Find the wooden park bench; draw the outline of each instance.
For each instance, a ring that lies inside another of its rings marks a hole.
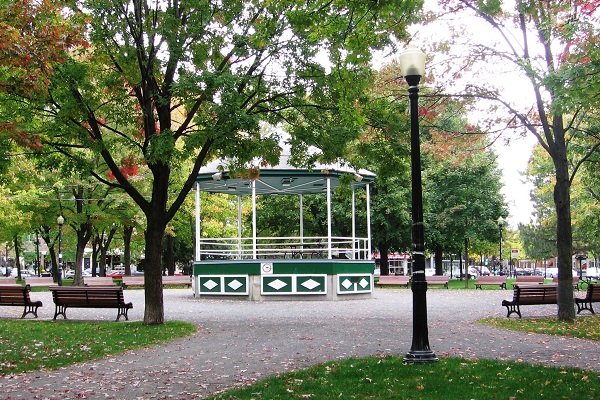
[[[123,288],[125,289],[129,287],[143,287],[145,283],[143,274],[142,276],[137,275],[139,276],[124,276],[120,279],[123,279],[121,283]]]
[[[162,276],[162,278],[163,286],[170,285],[184,285],[189,287],[193,286],[192,285],[191,277],[188,275],[175,275],[173,276]]]
[[[512,300],[503,300],[501,305],[507,307],[507,319],[512,313],[516,313],[521,319],[520,305],[534,305],[557,304],[557,284],[536,284],[526,283],[515,286]]]
[[[380,286],[387,285],[397,285],[404,286],[408,288],[410,281],[410,277],[408,276],[403,276],[383,275],[385,276],[380,276],[378,282],[375,284]]]
[[[589,310],[593,314],[595,314],[592,305],[593,302],[600,302],[600,284],[594,284],[590,283],[588,286],[585,297],[583,298],[575,298],[575,302],[578,309],[577,314],[584,310]]]
[[[29,294],[30,292],[28,287],[16,284],[0,285],[0,306],[23,306],[24,310],[21,317],[22,319],[28,314],[33,314],[37,319],[37,309],[43,305],[41,301],[31,301]]]
[[[544,284],[544,278],[543,276],[533,275],[517,275],[515,282],[512,283],[513,287],[515,287],[519,284],[521,283],[532,284]]]
[[[482,289],[482,286],[499,286],[499,289],[507,289],[506,285],[507,281],[507,276],[495,276],[489,275],[491,276],[479,276],[477,280],[474,281],[475,289]]]
[[[118,310],[116,321],[119,321],[122,315],[128,321],[128,310],[134,307],[131,302],[125,304],[123,290],[121,287],[102,287],[68,286],[50,286],[49,289],[52,293],[53,300],[55,304],[55,314],[53,319],[56,319],[60,314],[67,320],[66,311],[68,307],[85,308],[117,308]]]
[[[167,285],[184,285],[190,287],[192,286],[191,276],[187,275],[176,275],[172,276],[162,276],[162,281],[163,287]],[[122,276],[122,284],[123,288],[131,287],[135,286],[140,287],[144,287],[145,283],[144,276]]]
[[[55,284],[52,277],[26,277],[25,280],[25,285],[30,287],[28,288],[39,287],[48,287]]]
[[[440,285],[446,287],[444,288],[448,288],[449,278],[448,276],[442,275],[436,275],[432,276],[426,276],[425,278],[428,286],[436,285]]]
[[[85,276],[87,277],[83,277],[84,283],[85,286],[92,287],[102,286],[104,287],[109,286],[107,287],[118,286],[115,282],[112,277],[89,277]]]
[[[579,286],[580,280],[578,276],[573,276],[573,286],[574,290],[579,290]],[[554,283],[558,283],[558,276],[554,277],[552,282]]]

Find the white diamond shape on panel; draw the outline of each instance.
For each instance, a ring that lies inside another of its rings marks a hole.
[[[346,279],[341,283],[342,285],[345,289],[349,289],[352,285],[352,282],[348,279]]]
[[[235,279],[234,278],[228,285],[231,289],[236,290],[243,286],[243,285],[239,280]]]
[[[211,280],[206,281],[203,285],[204,286],[208,289],[211,290],[218,286],[218,283],[211,279]]]
[[[359,282],[359,284],[362,288],[366,288],[369,284],[369,281],[364,278]]]
[[[287,283],[286,283],[279,279],[276,279],[268,284],[268,286],[269,286],[276,290],[279,290],[287,286]]]
[[[312,279],[309,279],[301,284],[301,285],[310,290],[312,290],[321,285],[320,283]]]

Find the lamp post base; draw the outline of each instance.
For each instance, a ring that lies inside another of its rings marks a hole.
[[[403,362],[408,363],[425,363],[438,362],[439,360],[435,355],[433,351],[430,350],[426,351],[414,351],[410,350],[404,357]]]

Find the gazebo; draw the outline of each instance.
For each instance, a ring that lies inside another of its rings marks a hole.
[[[315,300],[334,300],[372,296],[374,263],[371,247],[369,186],[376,176],[368,170],[355,170],[341,163],[334,165],[317,165],[311,169],[299,169],[288,164],[289,155],[281,155],[279,164],[252,170],[252,176],[240,177],[229,172],[224,160],[216,160],[199,170],[196,186],[196,246],[193,273],[194,296],[229,296],[251,300],[290,300],[294,299]],[[299,237],[257,237],[257,197],[265,195],[291,195],[300,197],[298,215]],[[237,237],[201,238],[202,205],[200,199],[200,192],[229,194],[238,198]],[[340,185],[340,177],[351,174],[352,203],[352,235],[348,237],[332,236],[331,211],[332,191]],[[327,205],[327,237],[304,236],[302,198],[304,194],[323,194],[323,200]],[[366,235],[358,236],[356,230],[355,190],[366,190],[367,209]],[[252,237],[242,237],[242,215],[241,208],[243,196],[250,196],[252,200]]]

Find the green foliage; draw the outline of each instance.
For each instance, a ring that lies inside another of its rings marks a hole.
[[[476,239],[480,241],[498,243],[498,229],[497,220],[499,216],[505,216],[504,205],[504,200],[500,192],[501,185],[500,178],[500,172],[497,168],[493,153],[482,152],[474,155],[460,164],[449,161],[441,161],[436,163],[427,171],[424,179],[427,194],[426,221],[426,232],[433,238],[432,242],[441,245],[443,249],[449,251],[461,249],[465,239]]]

